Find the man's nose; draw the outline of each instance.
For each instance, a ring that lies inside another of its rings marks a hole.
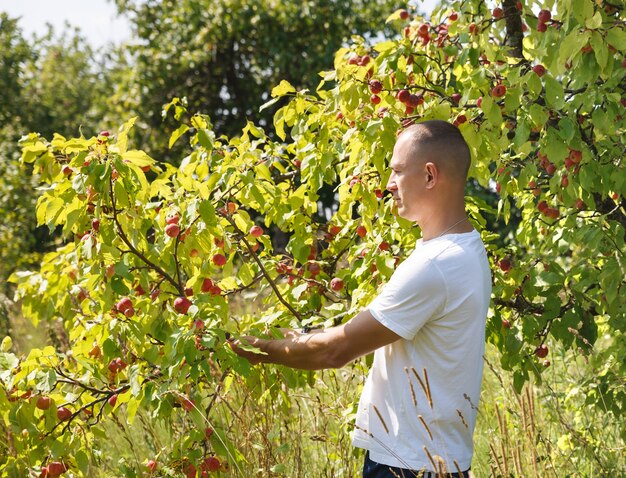
[[[387,183],[386,188],[389,191],[393,191],[397,190],[397,186],[394,175],[392,174],[389,179]]]

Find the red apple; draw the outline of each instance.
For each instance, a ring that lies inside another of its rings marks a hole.
[[[502,322],[502,327],[506,329],[510,329],[511,328],[511,324],[509,320],[505,319],[503,319]]]
[[[365,226],[361,225],[356,228],[356,233],[359,237],[363,238],[366,236],[367,232]]]
[[[407,103],[408,99],[409,99],[410,95],[409,91],[405,89],[401,89],[397,94],[397,99],[403,103]]]
[[[369,83],[369,88],[371,93],[373,94],[377,94],[381,92],[383,88],[383,87],[382,83],[378,80],[370,80]]]
[[[36,403],[36,407],[41,410],[48,410],[50,407],[52,402],[50,398],[45,396],[39,396]]]
[[[221,295],[222,291],[222,290],[219,285],[215,284],[211,287],[210,292],[210,294],[214,296]]]
[[[331,289],[335,291],[339,291],[343,289],[344,285],[344,283],[342,279],[336,277],[331,280],[330,285]]]
[[[415,107],[420,105],[424,103],[423,96],[424,95],[418,94],[410,94],[405,104],[409,107],[415,108]]]
[[[176,224],[168,224],[165,228],[165,233],[170,237],[174,238],[178,236],[180,232],[180,227]]]
[[[381,100],[380,96],[376,95],[377,94],[372,94],[370,97],[370,102],[377,105],[378,104],[380,104]]]
[[[202,469],[210,472],[219,471],[221,464],[218,458],[217,458],[213,456],[208,456],[204,461],[201,466]]]
[[[342,229],[340,226],[336,225],[331,225],[329,228],[329,233],[335,236],[340,233]]]
[[[189,411],[193,410],[195,405],[193,401],[193,400],[190,399],[186,397],[181,397],[180,402],[182,407],[185,411]]]
[[[180,314],[186,314],[192,303],[190,300],[185,297],[177,297],[175,300],[173,305],[175,310]]]
[[[106,266],[105,273],[106,277],[110,279],[111,278],[115,275],[115,266],[114,264],[110,264]]]
[[[146,464],[146,466],[150,473],[154,473],[156,471],[157,467],[157,462],[154,460],[149,460]]]
[[[512,269],[512,264],[509,258],[504,258],[500,260],[498,264],[501,270],[505,272],[507,272]]]
[[[72,414],[72,413],[68,408],[64,407],[58,407],[56,412],[58,420],[60,421],[64,421],[69,420]]]
[[[503,17],[504,16],[504,12],[502,8],[498,7],[497,7],[492,10],[492,15],[495,19],[499,19]]]
[[[225,256],[222,254],[218,254],[220,253],[216,254],[212,257],[212,262],[216,265],[220,267],[225,265],[227,261]]]
[[[124,313],[124,311],[128,309],[133,307],[133,304],[130,298],[126,297],[124,297],[118,301],[116,305],[116,309],[121,312]]]
[[[178,215],[176,214],[174,215],[168,216],[166,219],[166,224],[178,224],[180,219]]]
[[[205,278],[202,283],[201,287],[201,291],[205,293],[206,293],[210,292],[212,287],[214,286],[214,282],[209,278]]]
[[[67,467],[64,463],[54,461],[56,462],[49,462],[47,466],[48,474],[49,477],[54,478],[58,477],[62,474],[67,471]]]
[[[494,87],[491,92],[492,96],[497,97],[495,98],[503,97],[506,93],[506,86],[501,84],[499,84]]]
[[[454,122],[454,125],[457,126],[461,124],[463,124],[467,122],[467,118],[466,115],[462,114],[460,115],[458,115]]]
[[[404,20],[408,19],[409,15],[409,12],[406,10],[401,10],[399,14],[399,15],[402,20]]]
[[[544,23],[544,24],[551,20],[551,13],[549,10],[543,9],[538,13],[538,18],[539,22]]]
[[[546,344],[542,344],[536,348],[534,352],[537,357],[541,358],[545,358],[548,354],[549,349],[548,348]]]
[[[102,354],[100,347],[98,345],[94,345],[88,354],[88,356],[97,359],[99,358],[103,355]]]
[[[186,464],[183,469],[184,474],[185,472],[186,478],[196,478],[197,475],[195,466],[191,464]]]
[[[569,154],[569,158],[574,164],[578,164],[581,162],[582,158],[582,152],[577,150],[571,150]]]
[[[115,407],[115,406],[117,402],[118,394],[114,394],[110,396],[107,401],[108,403],[112,408]]]
[[[260,226],[256,225],[252,226],[249,232],[251,236],[257,238],[263,235],[264,231],[263,230]]]
[[[540,64],[536,65],[531,69],[540,77],[541,77],[545,74],[546,70],[544,66]]]
[[[543,200],[538,203],[537,208],[539,211],[545,214],[545,210],[546,211],[550,208],[545,200]]]
[[[549,208],[545,211],[545,215],[549,217],[549,218],[556,219],[559,217],[560,213],[558,209],[556,208]]]
[[[116,359],[114,359],[109,362],[108,368],[110,372],[115,373],[119,372],[120,370],[121,369],[119,364]]]
[[[540,21],[537,25],[537,31],[543,33],[547,31],[547,26],[545,23],[541,22]]]

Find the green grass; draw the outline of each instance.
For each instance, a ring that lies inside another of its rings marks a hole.
[[[587,378],[598,372],[585,357],[574,351],[562,352],[553,344],[550,354],[551,366],[543,372],[544,382],[540,385],[529,383],[520,395],[515,393],[510,375],[499,367],[497,352],[488,345],[479,413],[475,434],[474,476],[479,477],[626,477],[626,464],[623,435],[625,425],[623,420],[585,403],[586,397],[580,384]],[[362,451],[353,449],[349,436],[353,411],[366,375],[365,360],[360,360],[340,370],[318,372],[311,386],[290,388],[285,384],[293,382],[294,374],[280,367],[266,366],[259,382],[251,383],[240,377],[233,377],[230,386],[222,388],[211,414],[212,425],[223,430],[245,459],[239,464],[232,463],[230,471],[213,476],[312,478],[348,478],[361,476]],[[128,426],[121,406],[114,419],[105,422],[94,446],[95,460],[89,477],[120,477],[120,467],[127,469],[127,476],[146,476],[144,464],[149,459],[156,458],[160,465],[158,476],[180,476],[181,444],[193,429],[193,423],[178,409],[167,422],[159,421],[145,411],[139,412],[134,423]],[[12,323],[16,347],[24,354],[31,346],[42,346],[51,341],[51,337],[62,337],[57,327],[43,324],[35,328],[22,318],[14,317]]]

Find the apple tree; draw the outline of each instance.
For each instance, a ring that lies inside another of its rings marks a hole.
[[[173,428],[177,442],[158,464],[147,457],[142,467],[158,466],[163,475],[205,476],[211,471],[245,467],[247,451],[232,446],[233,426],[215,411],[216,402],[228,399],[236,375],[251,383],[283,381],[283,387],[269,387],[265,393],[280,395],[307,384],[308,374],[268,367],[263,372],[238,358],[228,346],[228,338],[244,333],[279,334],[279,327],[328,326],[351,316],[370,301],[419,237],[419,230],[394,215],[393,202],[384,190],[389,174],[387,166],[398,129],[424,119],[445,119],[458,125],[473,152],[472,187],[482,193],[468,196],[468,215],[487,243],[494,274],[493,305],[488,321],[487,339],[499,349],[501,365],[512,372],[517,389],[532,377],[539,382],[556,348],[574,359],[583,355],[598,371],[583,383],[589,405],[599,405],[619,417],[626,405],[623,387],[624,355],[625,273],[624,87],[626,35],[620,7],[588,0],[565,0],[543,4],[506,1],[492,9],[481,1],[455,3],[437,8],[429,19],[401,9],[390,15],[387,22],[398,29],[398,37],[370,45],[361,37],[336,52],[333,69],[324,71],[315,92],[280,81],[263,108],[288,100],[273,116],[273,135],[249,121],[237,137],[216,136],[209,115],[187,111],[184,101],[174,98],[163,111],[179,123],[168,144],[189,140],[178,168],[132,148],[133,117],[116,132],[69,139],[57,134],[48,140],[33,132],[22,139],[23,162],[32,164],[44,183],[36,214],[40,224],[62,229],[64,244],[44,257],[40,270],[13,274],[25,315],[34,321],[62,320],[67,336],[54,347],[32,350],[27,357],[15,356],[6,342],[0,357],[2,422],[10,434],[7,457],[0,467],[7,475],[66,469],[77,475],[93,476],[102,423],[121,413],[131,422],[140,409],[169,424],[180,416],[191,428]],[[520,218],[511,237],[503,238],[485,226],[495,218]],[[255,290],[264,306],[251,312],[234,306],[243,291]],[[332,208],[322,208],[318,199],[325,188],[333,191],[337,200]],[[271,239],[280,233],[288,238],[284,248]],[[486,194],[498,198],[494,208],[481,198]],[[125,477],[138,471],[119,469]]]

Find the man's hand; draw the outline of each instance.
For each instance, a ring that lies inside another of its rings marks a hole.
[[[263,340],[253,336],[244,336],[241,340],[237,339],[229,339],[228,344],[235,353],[249,361],[252,365],[256,365],[262,362],[263,353],[256,352],[249,350],[252,347],[258,348],[259,341]]]

